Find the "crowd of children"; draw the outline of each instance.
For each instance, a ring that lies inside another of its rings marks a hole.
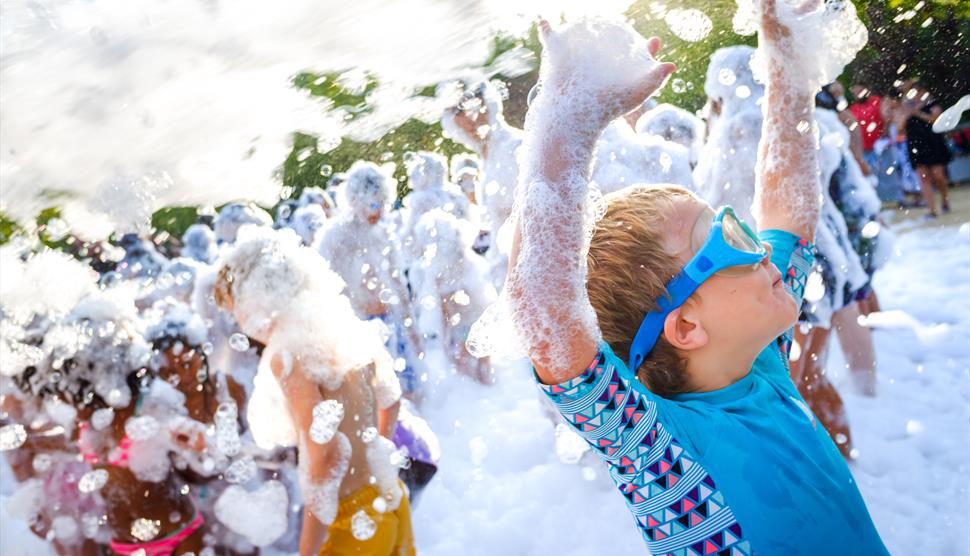
[[[878,395],[872,333],[858,318],[879,308],[871,282],[893,240],[880,215],[880,198],[898,200],[916,178],[932,215],[934,186],[948,211],[943,155],[927,130],[939,111],[920,84],[881,100],[860,90],[850,112],[839,85],[820,86],[809,59],[791,53],[803,30],[764,0],[760,59],[751,47],[726,47],[713,54],[707,72],[705,117],[647,99],[676,68],[656,61],[660,41],[644,39],[625,26],[594,19],[557,30],[542,22],[543,64],[523,132],[504,121],[500,91],[489,82],[467,83],[441,120],[446,133],[476,154],[409,153],[405,161],[409,193],[398,202],[393,168],[360,160],[325,189],[309,188],[278,206],[275,217],[251,203],[234,203],[201,218],[179,238],[125,236],[113,244],[67,241],[66,254],[20,243],[3,248],[1,447],[15,483],[6,511],[63,554],[208,555],[272,552],[383,555],[416,553],[410,519],[420,490],[432,480],[440,455],[434,434],[419,413],[443,380],[473,380],[487,386],[498,379],[485,346],[469,352],[476,321],[494,304],[504,308],[547,396],[568,426],[602,456],[653,554],[752,554],[886,553],[844,460],[853,459],[849,418],[825,371],[827,345],[834,328],[857,386],[866,396]],[[51,274],[61,278],[39,304],[19,301]]]

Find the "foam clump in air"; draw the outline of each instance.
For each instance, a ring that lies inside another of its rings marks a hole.
[[[15,450],[24,444],[27,439],[27,435],[24,426],[17,423],[0,426],[0,451],[4,451]]]
[[[868,42],[868,32],[858,17],[854,4],[849,0],[810,0],[796,4],[787,0],[768,0],[774,4],[781,23],[790,29],[790,33],[778,40],[768,42],[761,39],[753,64],[755,75],[764,83],[769,63],[779,68],[792,85],[813,93],[822,86],[835,80]],[[735,18],[735,26],[744,29],[757,28],[757,17],[765,0],[740,0],[738,14]]]
[[[243,536],[254,546],[266,546],[272,544],[286,533],[288,522],[289,499],[286,488],[279,480],[268,480],[255,490],[249,491],[238,485],[230,485],[219,497],[214,506],[215,514],[218,520],[232,531]]]

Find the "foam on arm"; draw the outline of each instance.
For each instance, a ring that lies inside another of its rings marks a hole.
[[[587,209],[589,172],[596,141],[610,121],[636,106],[662,83],[674,66],[656,62],[651,55],[659,48],[659,40],[647,41],[625,24],[599,20],[585,20],[554,32],[546,21],[539,26],[545,48],[540,77],[540,91],[527,114],[516,202],[517,223],[506,289],[512,321],[542,380],[549,383],[565,381],[580,374],[595,357],[600,332],[585,286],[585,259],[593,217]]]
[[[818,138],[814,115],[814,96],[821,86],[835,79],[866,43],[868,33],[857,17],[853,3],[840,0],[808,0],[796,7],[783,0],[760,0],[759,46],[752,64],[755,75],[766,82],[765,116],[756,172],[755,210],[761,229],[782,229],[813,241],[821,203],[821,194],[816,153]]]
[[[814,119],[814,90],[806,84],[808,77],[799,73],[797,68],[786,66],[786,54],[797,38],[778,16],[776,0],[763,0],[759,48],[764,54],[762,60],[766,82],[764,102],[765,114],[756,168],[756,182],[754,208],[761,229],[781,229],[813,241],[820,208],[820,190],[818,162],[815,152],[817,144],[817,129]]]

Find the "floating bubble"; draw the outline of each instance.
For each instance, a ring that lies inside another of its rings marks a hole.
[[[312,415],[312,421],[309,433],[312,440],[319,444],[324,444],[330,441],[334,436],[344,416],[344,410],[343,406],[339,401],[333,400],[325,400],[320,402],[313,408]]]
[[[351,530],[353,535],[357,540],[364,541],[371,539],[375,535],[377,527],[373,519],[367,514],[365,510],[361,509],[354,514],[351,521]]]
[[[143,542],[148,542],[156,538],[160,529],[160,522],[157,520],[152,520],[144,518],[138,518],[132,522],[130,532],[131,536]]]
[[[242,352],[248,350],[250,346],[250,343],[248,337],[241,333],[233,333],[230,337],[229,342],[230,346],[233,350]]]
[[[469,295],[463,290],[457,290],[453,295],[453,299],[456,304],[462,306],[466,306],[470,304],[471,300]]]
[[[671,89],[676,93],[684,93],[686,90],[686,82],[680,78],[676,78],[671,81]]]
[[[377,429],[374,427],[367,427],[362,431],[361,436],[361,440],[365,443],[369,443],[377,437],[378,433]]]
[[[752,93],[750,88],[745,85],[739,85],[735,90],[735,94],[738,98],[745,99],[750,97]]]
[[[27,438],[26,431],[22,424],[15,423],[0,427],[0,451],[5,451],[17,449],[25,443]]]
[[[48,454],[43,454],[43,453],[35,456],[32,461],[32,467],[36,473],[43,473],[51,469],[53,462],[53,458]]]
[[[920,421],[911,419],[907,421],[906,426],[906,430],[908,435],[914,436],[922,433],[924,429],[923,425]]]
[[[861,231],[861,235],[863,238],[870,239],[874,238],[880,234],[881,228],[881,224],[877,221],[871,221],[864,225]]]
[[[713,28],[713,24],[710,18],[702,11],[695,9],[673,9],[668,11],[664,19],[673,34],[684,41],[691,42],[701,41],[708,36]]]
[[[807,132],[811,129],[811,124],[805,120],[800,120],[796,126],[796,129],[798,132],[803,134]]]
[[[736,81],[737,77],[734,71],[729,68],[721,68],[718,73],[718,82],[723,85],[728,86],[733,85]]]
[[[78,490],[82,493],[90,493],[99,490],[107,483],[108,477],[108,472],[103,469],[96,469],[86,472],[81,478],[78,483]]]
[[[384,498],[379,496],[380,497],[375,498],[372,504],[372,506],[376,512],[380,513],[384,513],[387,509],[387,503]]]
[[[409,452],[406,446],[401,446],[399,449],[392,452],[389,457],[391,465],[398,468],[403,469],[409,468],[411,464],[411,460],[409,456]]]

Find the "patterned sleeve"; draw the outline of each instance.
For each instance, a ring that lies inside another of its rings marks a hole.
[[[815,260],[815,248],[814,244],[787,231],[773,229],[759,232],[760,239],[772,246],[772,261],[782,274],[786,289],[794,298],[797,305],[801,306],[805,291],[807,280]],[[793,341],[793,329],[789,329],[778,338],[778,345],[784,363],[787,369],[787,361]]]
[[[783,275],[786,288],[800,306],[802,301],[808,276],[814,263],[815,257],[814,252],[815,248],[814,244],[787,231],[773,229],[760,232],[759,236],[762,241],[771,245],[773,251],[771,260]]]
[[[575,431],[583,437],[608,466],[610,475],[631,512],[651,554],[697,555],[714,553],[740,556],[750,554],[750,548],[733,513],[714,481],[691,453],[665,427],[659,418],[657,400],[632,375],[607,344],[601,342],[599,354],[582,374],[566,382],[539,386]]]

